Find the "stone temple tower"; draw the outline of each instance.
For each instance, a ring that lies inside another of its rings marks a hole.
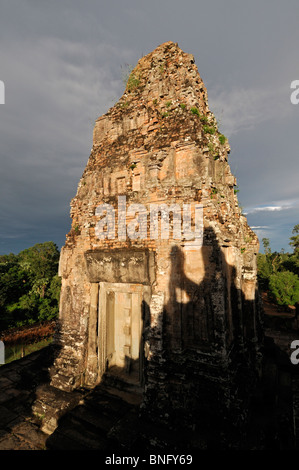
[[[71,203],[72,226],[61,253],[60,274],[62,279],[57,356],[51,371],[51,385],[68,392],[80,386],[92,387],[101,382],[107,373],[139,386],[143,393],[142,411],[162,421],[191,423],[195,421],[210,423],[212,418],[224,420],[228,417],[236,422],[245,418],[250,391],[259,373],[261,334],[261,323],[256,280],[256,260],[258,241],[241,210],[235,193],[236,179],[231,173],[228,161],[230,148],[227,139],[219,132],[216,119],[209,109],[206,89],[199,74],[192,55],[183,52],[176,43],[166,42],[140,60],[129,76],[125,92],[118,102],[95,122],[92,150],[76,194]]]

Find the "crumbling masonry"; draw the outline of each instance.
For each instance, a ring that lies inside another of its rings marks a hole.
[[[71,206],[72,226],[61,253],[60,274],[62,281],[59,324],[60,328],[56,341],[60,348],[51,372],[53,386],[69,392],[80,386],[94,387],[107,372],[139,385],[143,390],[142,411],[155,419],[173,424],[194,425],[229,420],[237,424],[245,420],[250,391],[259,373],[262,336],[256,277],[257,236],[250,228],[238,204],[235,188],[236,182],[228,163],[229,143],[218,130],[216,119],[209,109],[206,89],[200,77],[192,55],[183,52],[176,43],[166,42],[140,60],[129,76],[125,92],[116,105],[96,121],[91,154]],[[183,233],[179,238],[170,207],[174,204],[182,209],[190,207],[191,225],[195,231],[195,206],[203,208],[202,237],[194,242]],[[161,220],[156,219],[157,237],[152,236],[150,210],[153,205],[160,205]],[[170,209],[169,234],[161,225],[169,221],[166,208]],[[125,219],[119,208],[127,211]]]

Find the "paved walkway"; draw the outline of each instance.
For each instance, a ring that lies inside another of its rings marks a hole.
[[[29,356],[0,367],[0,450],[38,450],[45,449],[45,443],[48,436],[40,430],[40,420],[33,414],[32,408],[35,398],[35,390],[40,384],[48,382],[48,367],[51,363],[52,358],[47,347],[44,350],[34,353]]]
[[[49,346],[44,349],[12,363],[0,366],[0,450],[98,450],[110,455],[124,452],[135,453],[194,453],[205,448],[205,440],[194,432],[172,432],[166,428],[155,426],[139,417],[139,405],[141,401],[141,395],[138,389],[122,390],[111,381],[103,382],[92,390],[84,389],[69,393],[61,391],[49,385],[48,369],[53,363],[53,349]],[[289,359],[281,354],[274,346],[268,350],[264,368],[262,387],[256,401],[252,416],[250,438],[246,447],[252,450],[275,449],[285,450],[293,448],[292,422],[299,417],[299,374],[290,374]]]
[[[26,357],[0,367],[0,450],[99,450],[107,452],[122,452],[126,450],[138,452],[147,452],[161,450],[174,449],[182,446],[184,442],[189,446],[192,442],[187,435],[181,436],[166,429],[156,427],[151,423],[141,422],[138,411],[141,400],[141,396],[137,389],[126,391],[115,387],[111,382],[102,384],[92,390],[82,390],[70,393],[57,390],[49,385],[48,369],[51,365],[53,360],[51,347],[47,347],[42,350],[34,353]],[[54,414],[57,410],[59,419],[55,423],[52,434],[42,432],[47,417],[43,414],[43,399],[52,410]]]

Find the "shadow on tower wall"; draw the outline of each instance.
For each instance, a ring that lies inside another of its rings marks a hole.
[[[247,419],[250,397],[259,378],[261,363],[262,330],[260,305],[257,297],[251,300],[246,300],[244,295],[237,285],[236,268],[227,263],[217,240],[213,229],[209,226],[204,232],[202,252],[205,276],[199,284],[187,277],[185,270],[185,255],[180,246],[174,245],[170,252],[171,268],[168,292],[168,299],[161,314],[159,331],[152,331],[149,325],[145,332],[145,341],[150,342],[150,349],[154,352],[146,362],[145,373],[146,377],[145,384],[144,412],[150,419],[154,418],[175,427],[182,426],[198,430],[211,441],[222,440],[220,436],[235,433],[238,437]]]
[[[144,365],[144,385],[143,400],[139,409],[139,418],[134,423],[136,434],[135,446],[140,452],[147,423],[151,423],[154,430],[163,429],[165,434],[176,433],[181,443],[181,449],[199,448],[214,449],[269,449],[279,447],[283,441],[281,431],[285,432],[284,448],[291,448],[292,437],[291,400],[287,399],[285,426],[280,426],[277,411],[277,394],[271,381],[262,374],[263,340],[262,310],[257,290],[251,300],[246,299],[241,289],[235,266],[227,263],[212,228],[207,228],[204,232],[202,253],[205,274],[201,282],[195,283],[185,272],[185,253],[178,244],[173,246],[170,253],[171,266],[167,301],[162,302],[162,296],[153,293],[150,305],[143,300],[142,307],[144,330],[140,348]],[[92,392],[94,411],[92,418],[93,426],[101,427],[107,417],[97,414],[103,399],[102,392],[108,382],[105,374],[102,381]],[[63,417],[56,430],[49,440],[53,449],[67,428],[68,417]],[[272,350],[272,358],[278,353],[273,344],[267,351]],[[130,432],[124,419],[122,433]],[[112,428],[119,425],[117,413]],[[80,409],[80,416],[84,416],[84,408]],[[97,404],[97,397],[101,398],[101,402]],[[89,404],[88,413],[92,410]]]

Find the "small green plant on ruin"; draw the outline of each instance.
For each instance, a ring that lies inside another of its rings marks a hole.
[[[193,115],[197,115],[200,116],[200,115],[199,111],[197,107],[191,107],[190,110]]]
[[[218,192],[219,191],[215,188],[213,188],[211,192],[211,199],[213,199],[213,196],[217,194]]]
[[[208,148],[211,153],[214,153],[215,151],[215,147],[213,143],[209,142],[208,144]]]
[[[125,64],[124,69],[122,66],[122,81],[125,87],[127,85],[129,78],[131,74],[134,69],[134,67],[130,64]]]
[[[226,141],[226,137],[222,134],[220,134],[219,137],[219,141],[221,145],[224,145]]]
[[[170,107],[172,103],[172,101],[167,101],[166,103],[166,107]]]
[[[208,145],[209,152],[212,154],[214,160],[218,160],[220,157],[218,153],[217,154],[217,149],[213,143],[211,142],[209,142]]]
[[[165,70],[165,65],[163,64],[162,63],[159,67],[160,73],[163,74]]]
[[[45,414],[41,414],[37,412],[34,412],[33,414],[36,418],[38,420],[41,422],[45,419]]]
[[[127,64],[125,69],[123,70],[122,75],[122,79],[128,91],[134,91],[140,84],[140,77],[136,74],[136,70],[134,73],[134,66],[130,65]]]
[[[140,84],[140,79],[132,72],[129,77],[127,84],[127,87],[128,91],[134,91]]]
[[[161,114],[162,118],[164,118],[168,116],[169,116],[169,112],[162,112]]]
[[[130,167],[131,171],[132,170],[137,167],[136,163],[132,163]]]
[[[127,101],[124,102],[119,105],[124,109],[128,107],[129,106],[129,102]]]
[[[182,110],[185,110],[186,108],[186,104],[184,103],[180,103],[179,105]]]
[[[208,119],[207,116],[203,115],[200,115],[200,121],[203,123],[208,123]]]
[[[216,129],[213,127],[206,125],[203,126],[203,131],[208,134],[214,135],[216,133]]]

